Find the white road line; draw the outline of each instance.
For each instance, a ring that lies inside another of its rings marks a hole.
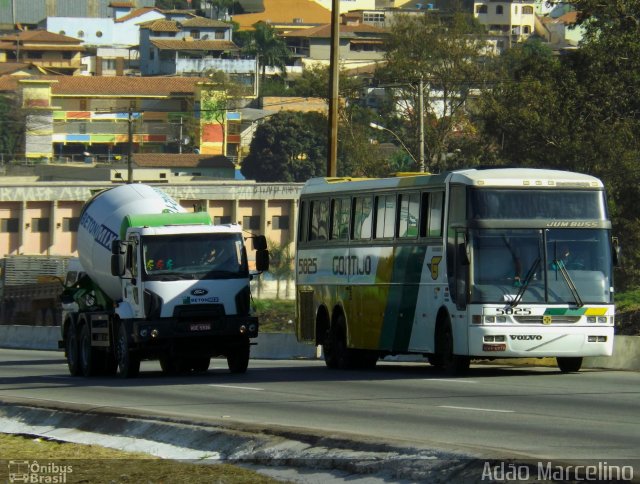
[[[512,410],[490,409],[470,407],[453,406],[441,405],[440,408],[445,408],[461,410],[483,411],[486,412],[509,413],[514,413],[516,412]]]
[[[479,382],[471,380],[451,379],[441,379],[443,378],[435,379],[430,379],[426,378],[428,379],[422,379],[425,381],[445,382],[460,383],[472,383],[474,384]]]
[[[211,384],[207,386],[209,386],[213,387],[228,388],[246,390],[261,391],[265,390],[262,388],[251,387],[239,386],[231,385],[215,384]]]

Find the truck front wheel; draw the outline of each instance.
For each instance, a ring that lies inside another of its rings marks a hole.
[[[227,359],[228,367],[231,373],[245,373],[247,369],[250,355],[250,343],[248,338],[244,338],[237,346],[229,350],[226,355]]]
[[[140,366],[140,361],[139,356],[130,352],[127,328],[124,322],[121,322],[118,330],[116,342],[115,352],[117,367],[117,375],[122,378],[131,378],[135,377],[139,374]]]
[[[75,376],[79,376],[81,373],[79,361],[79,349],[77,325],[75,321],[68,321],[65,339],[65,349],[68,367],[70,375]]]

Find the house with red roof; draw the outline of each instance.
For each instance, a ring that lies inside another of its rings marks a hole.
[[[78,74],[81,69],[81,57],[85,49],[80,40],[64,35],[48,32],[44,30],[28,30],[6,35],[0,37],[0,62],[8,62],[29,63],[39,68],[44,72],[66,75]]]

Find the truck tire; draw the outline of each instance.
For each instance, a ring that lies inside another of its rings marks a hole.
[[[80,332],[79,346],[80,360],[80,367],[82,375],[86,377],[90,377],[95,375],[98,373],[97,356],[91,345],[91,331],[88,323],[85,322],[82,326]]]
[[[121,322],[119,326],[115,343],[115,353],[117,369],[116,374],[121,378],[134,378],[139,374],[140,366],[140,358],[135,354],[130,351],[128,333],[125,323]]]
[[[190,365],[193,372],[198,373],[203,373],[208,371],[210,364],[211,359],[208,357],[195,357],[190,360]],[[248,357],[247,359],[247,365],[248,363]],[[246,372],[246,366],[245,369]]]
[[[250,355],[250,343],[248,338],[244,338],[239,345],[229,350],[226,356],[229,369],[231,373],[245,373],[247,369]]]
[[[80,365],[79,346],[77,325],[75,321],[69,320],[67,323],[67,328],[65,334],[65,350],[69,372],[71,376],[78,376],[81,374]]]

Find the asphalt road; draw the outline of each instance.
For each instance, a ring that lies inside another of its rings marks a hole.
[[[132,410],[198,420],[293,427],[331,434],[349,434],[387,442],[396,441],[421,447],[467,452],[493,458],[518,458],[605,461],[638,468],[640,441],[640,372],[584,370],[576,374],[562,374],[555,368],[535,367],[473,366],[467,377],[448,379],[426,364],[381,362],[374,371],[336,371],[327,369],[321,361],[252,360],[245,376],[229,374],[224,360],[214,360],[207,374],[165,377],[156,362],[143,362],[141,376],[133,380],[70,377],[61,352],[0,349],[0,400],[15,398],[127,412]]]

